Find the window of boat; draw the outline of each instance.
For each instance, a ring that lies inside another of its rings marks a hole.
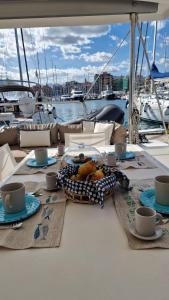
[[[1,92],[0,94],[0,98],[3,100],[14,101],[19,100],[26,97],[31,97],[32,99],[33,95],[29,92],[25,91],[11,91],[9,92]]]

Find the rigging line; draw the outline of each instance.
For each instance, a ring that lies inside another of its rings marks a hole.
[[[32,59],[34,66],[35,64],[36,70],[37,68],[37,62],[35,54],[36,50],[34,45],[33,42],[32,34],[30,29],[29,28],[29,33],[31,42],[31,46],[33,54],[33,57],[30,58]]]
[[[118,43],[117,47],[112,50],[114,50],[112,55],[109,59],[108,61],[103,67],[99,74],[96,78],[94,82],[89,89],[84,98],[84,101],[86,97],[87,97],[94,86],[102,73],[103,73],[107,66],[116,54],[117,52],[121,47],[124,42],[127,38],[130,32],[130,30],[129,30],[122,40],[121,39],[120,43]]]
[[[30,86],[30,81],[28,67],[27,59],[26,54],[25,46],[23,33],[23,29],[21,27],[20,30],[21,35],[23,50],[24,54],[24,58],[25,62],[26,71],[28,82],[29,88]]]
[[[143,52],[145,51],[143,51],[141,64],[139,77],[141,80],[143,66],[145,53]],[[149,24],[147,21],[146,25],[146,29],[144,38],[145,44],[146,47],[147,40],[147,36]]]
[[[6,76],[6,80],[8,76],[7,67],[7,62],[8,52],[8,48],[7,44],[8,40],[9,32],[7,32],[6,39],[5,38],[5,32],[4,35],[5,48],[4,49],[5,53],[4,54],[5,64]],[[6,56],[6,60],[5,58]]]
[[[165,32],[164,43],[165,44],[164,51],[164,70],[166,73],[166,66],[167,52],[167,43],[166,34]]]
[[[137,76],[138,64],[140,49],[141,39],[139,35],[138,49],[136,59],[136,66],[135,73],[136,83],[137,81]],[[143,22],[141,22],[141,31],[142,33]]]
[[[44,33],[43,34],[43,44],[44,58],[45,65],[46,75],[46,82],[48,85],[48,77],[47,66],[46,53],[46,48],[45,44]]]

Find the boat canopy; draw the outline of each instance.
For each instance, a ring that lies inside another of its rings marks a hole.
[[[160,79],[169,78],[169,72],[162,73],[160,72],[159,71],[156,65],[155,66],[155,62],[154,64],[153,62],[150,74],[150,77],[153,79]]]
[[[141,20],[162,19],[169,17],[169,0],[159,0],[155,2],[151,0],[148,1],[118,0],[55,0],[3,0],[0,3],[0,28],[27,27],[63,26],[86,25],[94,25],[109,24],[129,21],[129,13],[138,13]]]
[[[30,92],[34,97],[35,95],[35,93],[33,89],[27,86],[19,85],[4,85],[0,86],[0,93],[8,92],[17,91]]]

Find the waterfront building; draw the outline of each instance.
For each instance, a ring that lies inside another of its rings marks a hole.
[[[97,82],[95,83],[95,87],[94,89],[96,94],[99,94],[103,91],[108,89],[112,90],[113,86],[113,77],[110,73],[104,72],[100,75],[100,76],[97,74],[95,74],[94,78],[94,82],[97,79]],[[97,78],[99,76],[98,80]]]

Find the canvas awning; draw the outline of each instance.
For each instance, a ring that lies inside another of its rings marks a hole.
[[[163,19],[169,16],[169,0],[150,1],[146,2],[147,1],[117,0],[65,0],[0,0],[0,28],[19,27],[35,27],[44,26],[89,25],[110,24],[116,22],[125,22],[129,20],[129,13],[134,12],[138,13],[142,20],[153,19]]]

